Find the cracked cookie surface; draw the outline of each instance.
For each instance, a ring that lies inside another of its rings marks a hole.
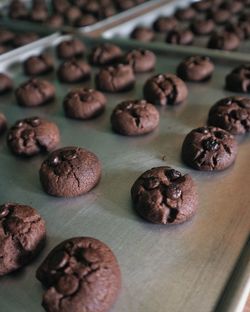
[[[230,73],[226,76],[226,89],[231,91],[236,92],[250,93],[250,64],[244,64],[237,67]]]
[[[39,106],[45,104],[55,98],[55,87],[49,82],[45,80],[37,79],[33,78],[25,82],[18,87],[15,92],[16,99],[18,104],[22,106],[31,107]]]
[[[188,94],[188,90],[184,81],[173,74],[167,73],[163,74],[159,74],[147,80],[143,88],[144,98],[151,103],[163,106],[180,104],[182,102],[186,99]]]
[[[242,134],[246,133],[250,131],[250,99],[245,97],[237,96],[232,97],[228,97],[220,100],[212,106],[209,112],[208,123],[210,125],[219,127],[233,134]]]
[[[72,83],[84,81],[90,78],[91,73],[91,69],[89,65],[85,62],[82,60],[71,59],[64,62],[59,66],[57,74],[58,75],[58,79],[63,82]]]
[[[110,66],[102,68],[96,76],[96,80],[95,78],[97,89],[101,91],[114,93],[116,92],[127,91],[133,88],[133,87],[135,83],[135,78],[132,67],[130,65],[122,64],[117,64],[119,65]]]
[[[111,121],[112,127],[114,131],[124,135],[133,136],[145,134],[151,132],[158,126],[159,122],[159,114],[157,110],[153,105],[149,103],[144,100],[136,100],[134,101],[125,101],[117,105],[113,112],[111,116]]]
[[[232,165],[236,158],[238,148],[237,143],[234,137],[228,132],[220,128],[214,127],[202,127],[193,130],[187,135],[183,143],[182,148],[182,158],[185,163],[195,169],[205,171],[214,171],[223,170]]]
[[[98,66],[109,65],[114,63],[118,61],[122,56],[122,50],[116,45],[109,43],[105,43],[93,48],[93,49],[90,54],[89,59],[91,64]]]
[[[85,120],[94,118],[100,115],[105,109],[106,104],[107,100],[105,96],[100,92],[96,90],[84,88],[73,90],[68,93],[63,102],[63,105],[66,116],[76,119],[80,119]]]
[[[48,121],[45,119],[37,117],[31,117],[25,119],[19,120],[9,129],[7,137],[7,142],[10,149],[14,154],[22,156],[30,156],[35,155],[41,152],[47,152],[53,150],[58,144],[60,139],[60,135],[59,130],[55,123]]]
[[[143,173],[134,183],[131,190],[131,194],[134,207],[139,214],[140,215],[147,220],[153,223],[162,224],[176,224],[185,222],[195,214],[197,207],[198,200],[195,186],[191,176],[187,174],[183,175],[178,171],[169,167],[166,166],[160,167],[153,168]]]
[[[14,203],[7,203],[0,206],[0,275],[5,275],[22,267],[30,262],[40,251],[44,247],[46,233],[45,226],[45,222],[35,209],[31,207]]]
[[[56,48],[57,56],[62,59],[70,59],[74,57],[81,57],[85,53],[86,49],[85,45],[80,40],[76,39],[71,39],[73,40],[68,40],[60,42]]]
[[[121,275],[118,263],[114,255],[107,245],[96,239],[88,237],[76,237],[64,241],[52,250],[37,270],[36,277],[47,289],[43,297],[43,305],[46,311],[53,312],[87,312],[107,312],[113,304],[118,294],[121,284]]]
[[[4,94],[12,90],[13,86],[13,83],[10,77],[7,75],[3,73],[0,73],[0,94]]]
[[[66,147],[57,150],[51,153],[46,160],[42,163],[39,174],[40,174],[40,180],[44,190],[51,195],[61,197],[72,197],[84,194],[88,192],[97,185],[101,177],[101,165],[99,160],[95,154],[85,149],[78,147]]]
[[[156,61],[156,57],[154,53],[148,50],[140,49],[133,49],[126,53],[124,57],[124,62],[130,64],[132,67],[135,73],[141,73],[151,71],[154,69]]]
[[[28,75],[32,76],[41,75],[49,72],[53,70],[53,60],[51,56],[50,55],[46,53],[42,53],[41,55],[36,56],[32,56],[27,59],[23,64],[25,74]]]
[[[182,79],[185,81],[189,81],[200,82],[208,80],[211,77],[214,70],[214,65],[210,59],[209,57],[203,56],[192,56],[186,58],[178,65],[177,70],[177,75]]]

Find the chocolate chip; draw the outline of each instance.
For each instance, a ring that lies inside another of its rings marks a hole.
[[[211,151],[215,151],[219,149],[219,143],[215,140],[211,138],[207,138],[209,139],[204,140],[202,146],[203,144],[203,148],[206,150]]]
[[[76,158],[77,156],[76,151],[72,150],[67,150],[69,151],[64,151],[62,154],[62,156],[63,160],[70,161]]]
[[[41,121],[39,117],[34,117],[28,120],[28,122],[34,127],[36,127],[40,125],[41,123]]]
[[[23,121],[17,121],[15,125],[16,128],[20,128],[24,125]]]
[[[63,251],[59,251],[53,255],[52,259],[51,257],[49,263],[49,268],[52,270],[56,270],[62,268],[68,263],[69,257],[67,253]]]
[[[167,177],[171,180],[175,180],[181,177],[181,173],[179,171],[172,169],[171,170],[167,170],[165,174],[166,174]]]
[[[58,156],[56,156],[50,159],[49,160],[50,165],[55,166],[59,164],[60,160]]]
[[[9,205],[7,204],[0,206],[0,219],[4,218],[8,215],[10,211],[9,210]]]
[[[64,275],[66,276],[62,276],[57,283],[56,288],[58,292],[66,296],[71,295],[75,292],[77,291],[79,284],[78,278],[73,275]]]

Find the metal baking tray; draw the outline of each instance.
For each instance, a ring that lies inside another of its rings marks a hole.
[[[140,26],[144,26],[151,27],[154,21],[160,16],[169,16],[173,15],[175,11],[179,8],[188,7],[191,3],[197,1],[191,0],[176,0],[169,3],[163,5],[143,15],[138,16],[135,18],[127,22],[118,25],[103,32],[102,35],[104,38],[109,39],[118,37],[123,38],[129,38],[131,33],[135,27]],[[210,36],[195,36],[194,41],[192,45],[194,47],[199,47],[206,48],[207,42]],[[250,37],[249,39],[241,42],[240,46],[237,51],[243,53],[250,53]],[[156,39],[150,43],[153,44],[156,42],[160,42],[164,45],[170,45],[164,41],[166,36],[165,34],[156,34]],[[184,27],[188,27],[188,22],[179,22],[180,25]],[[217,26],[218,31],[222,26]],[[247,9],[244,9],[244,12],[247,12]],[[232,53],[236,53],[233,50]],[[130,39],[134,41],[134,39]],[[190,46],[186,46],[187,48]]]
[[[96,23],[92,25],[77,28],[77,27],[70,26],[65,24],[64,26],[60,27],[60,30],[73,32],[77,30],[82,33],[89,33],[106,28],[107,27],[129,19],[133,16],[141,14],[146,11],[150,11],[161,4],[171,1],[172,0],[147,0],[147,2],[138,5],[130,9],[123,11],[119,12],[111,17],[101,20]],[[27,21],[11,20],[7,15],[8,6],[9,2],[4,1],[0,7],[3,15],[3,19],[10,22],[18,24],[24,24],[28,27],[36,27],[39,25],[46,29],[50,31],[55,30],[55,27],[54,29],[50,27],[45,24],[37,23]],[[31,0],[26,0],[24,1],[28,6],[31,4]],[[46,1],[49,2],[49,0]]]
[[[114,94],[107,94],[108,100],[106,112],[96,119],[89,121],[78,121],[65,118],[62,107],[63,98],[71,88],[81,86],[94,86],[94,67],[92,81],[74,85],[62,84],[57,81],[55,73],[43,76],[55,84],[57,93],[56,100],[50,104],[37,108],[22,108],[17,105],[13,94],[1,97],[0,110],[6,115],[10,126],[18,119],[30,116],[44,116],[57,123],[61,132],[61,146],[75,145],[84,147],[96,153],[102,162],[103,174],[100,184],[87,195],[69,199],[51,197],[44,193],[39,182],[38,171],[45,155],[27,159],[18,158],[12,155],[6,146],[5,137],[0,138],[0,170],[1,174],[0,187],[1,202],[11,201],[28,204],[36,208],[46,220],[48,240],[45,248],[35,261],[18,273],[1,278],[0,289],[1,311],[8,312],[18,311],[23,312],[44,311],[40,305],[43,292],[41,285],[35,278],[35,271],[50,249],[66,238],[77,236],[91,236],[103,241],[111,247],[118,259],[122,273],[122,289],[117,301],[111,311],[128,312],[180,312],[236,311],[245,300],[249,277],[249,256],[250,202],[249,189],[250,177],[248,173],[250,144],[249,135],[239,139],[239,152],[236,163],[228,170],[218,173],[199,172],[186,167],[180,159],[181,145],[185,136],[191,129],[205,124],[209,108],[219,99],[234,94],[224,90],[224,77],[235,66],[243,62],[242,59],[230,54],[224,58],[220,55],[213,55],[216,68],[212,79],[205,83],[188,83],[189,94],[187,102],[177,108],[159,108],[161,118],[159,128],[151,134],[139,137],[124,137],[111,132],[110,115],[115,105],[124,100],[141,98],[143,85],[146,79],[155,73],[166,72],[174,72],[178,63],[188,54],[183,46],[176,50],[161,47],[152,49],[157,55],[157,64],[155,72],[138,75],[135,89],[126,93]],[[191,174],[197,185],[199,197],[199,208],[196,216],[189,222],[176,226],[162,226],[150,224],[139,217],[132,208],[130,197],[130,189],[134,181],[141,173],[151,167],[168,165]],[[0,62],[0,71],[4,71],[13,77],[16,86],[28,78],[23,75],[21,62],[31,54],[38,54],[45,49],[54,52],[52,47],[65,38],[59,37],[22,54]],[[121,40],[121,45],[124,50],[133,48],[134,44],[129,41]],[[84,42],[90,47],[104,41],[87,38]],[[144,44],[144,48],[151,46]]]

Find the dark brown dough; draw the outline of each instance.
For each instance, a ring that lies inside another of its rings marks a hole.
[[[82,57],[84,54],[86,50],[86,48],[83,42],[77,39],[69,39],[71,40],[67,40],[63,41],[57,45],[56,49],[57,55],[60,59],[70,59],[74,57]]]
[[[148,221],[158,224],[177,224],[185,222],[195,214],[198,204],[198,198],[195,186],[191,176],[187,174],[183,175],[178,171],[166,166],[164,167],[159,167],[153,168],[143,173],[134,183],[131,190],[131,194],[134,207],[139,214],[141,216]]]
[[[37,279],[47,288],[43,297],[43,305],[46,311],[53,312],[108,312],[115,301],[121,286],[121,272],[116,258],[108,246],[96,239],[88,237],[76,237],[64,241],[54,248],[48,255],[38,269],[36,275]]]
[[[149,103],[144,100],[136,100],[132,101],[125,101],[117,105],[113,111],[111,117],[111,122],[113,130],[118,133],[124,135],[131,136],[135,136],[149,133],[153,131],[158,126],[159,122],[159,114],[157,110],[153,105]]]
[[[35,155],[39,153],[47,152],[53,150],[58,144],[60,140],[60,135],[59,130],[55,123],[48,121],[45,119],[37,117],[30,117],[18,121],[9,129],[7,137],[7,142],[10,149],[14,154],[21,156],[31,156]]]
[[[51,195],[61,197],[75,197],[87,193],[97,185],[101,177],[101,165],[99,160],[95,154],[85,149],[78,147],[65,147],[52,152],[42,164],[40,170],[40,180],[44,190]]]
[[[145,84],[143,89],[144,97],[147,101],[156,105],[166,106],[170,104],[170,106],[179,104],[186,99],[188,94],[188,90],[184,81],[173,74],[166,73],[164,74],[158,74],[147,80]]]
[[[243,64],[239,66],[232,70],[232,72],[227,75],[225,81],[226,79],[226,89],[231,90],[229,91],[237,92],[250,93],[250,64]]]
[[[140,49],[135,49],[126,53],[124,57],[124,62],[130,64],[132,67],[135,73],[142,73],[154,70],[156,61],[156,57],[154,53],[148,50]]]
[[[62,82],[70,83],[74,83],[84,81],[89,79],[91,74],[91,69],[89,65],[84,61],[83,60],[71,59],[72,60],[67,60],[60,65],[58,69],[57,75],[59,80]]]
[[[250,99],[245,97],[237,96],[230,97],[224,98],[215,103],[211,108],[209,112],[208,120],[208,124],[212,126],[219,127],[233,134],[243,134],[250,131]]]
[[[45,222],[35,209],[29,206],[15,203],[7,203],[0,206],[0,276],[4,275],[21,268],[31,262],[35,256],[39,253],[44,246],[46,234]]]
[[[210,59],[209,57],[201,56],[190,56],[185,59],[178,65],[177,70],[177,75],[182,79],[185,81],[189,81],[200,82],[207,81],[212,76],[214,69],[214,65]]]
[[[55,87],[49,82],[45,80],[40,80],[33,78],[23,83],[16,89],[15,94],[17,102],[19,105],[29,107],[39,106],[45,104],[50,101],[54,99],[55,95]]]
[[[214,171],[223,170],[232,165],[236,158],[238,148],[237,143],[234,137],[228,132],[220,128],[214,127],[202,127],[193,130],[187,134],[182,146],[182,158],[185,163],[191,167],[198,170],[207,171]]]
[[[116,45],[109,43],[105,43],[93,48],[91,52],[89,57],[90,63],[97,66],[110,65],[115,63],[121,59],[122,55],[122,50]]]
[[[107,100],[105,96],[100,92],[96,90],[84,88],[73,90],[68,93],[63,102],[64,109],[66,116],[71,118],[78,119],[86,120],[94,118],[100,115],[105,109],[106,104]]]
[[[110,66],[102,68],[96,76],[95,79],[97,89],[101,91],[114,93],[116,92],[127,91],[133,88],[135,83],[135,78],[132,67],[130,65],[126,64],[117,64],[119,65]]]
[[[35,76],[44,74],[49,72],[53,70],[54,66],[53,65],[53,59],[50,55],[46,53],[42,53],[41,55],[36,56],[32,56],[30,57],[23,63],[24,71],[26,75]]]

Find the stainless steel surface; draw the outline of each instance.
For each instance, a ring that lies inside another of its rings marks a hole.
[[[129,38],[131,33],[135,27],[141,25],[145,26],[150,27],[156,19],[160,16],[169,16],[173,15],[177,8],[186,7],[193,2],[196,2],[193,0],[175,0],[153,10],[145,14],[139,16],[129,21],[118,25],[103,32],[102,36],[107,39],[116,38]],[[207,43],[210,36],[195,36],[192,46],[197,47],[206,48]],[[241,53],[249,54],[250,50],[250,38],[249,40],[242,41],[238,50],[237,51]],[[169,45],[165,41],[166,34],[156,34],[156,39],[151,43],[152,45],[159,42],[163,45]],[[179,22],[184,28],[190,25],[186,22]],[[217,26],[217,29],[221,29],[223,26]],[[248,9],[243,9],[245,13]],[[230,53],[238,53],[233,51]],[[190,47],[186,45],[187,49]]]
[[[98,155],[103,165],[103,176],[99,185],[87,195],[72,199],[61,199],[48,196],[42,190],[39,182],[38,171],[41,163],[45,156],[40,156],[26,160],[15,157],[9,152],[3,137],[0,141],[0,167],[1,173],[0,188],[1,202],[12,201],[29,204],[38,209],[47,222],[48,241],[45,249],[33,263],[20,272],[1,278],[0,289],[1,311],[8,312],[18,311],[23,312],[43,311],[40,304],[43,291],[41,285],[35,278],[35,270],[50,249],[65,238],[81,235],[92,236],[101,240],[108,244],[117,256],[122,272],[123,281],[122,290],[116,303],[111,311],[128,312],[201,312],[213,311],[225,288],[249,235],[250,224],[249,195],[250,174],[248,174],[250,145],[249,135],[241,138],[237,160],[233,167],[221,173],[207,173],[195,171],[185,166],[180,159],[180,149],[185,136],[192,128],[205,124],[209,108],[220,98],[234,94],[224,90],[224,76],[241,61],[237,60],[224,60],[218,57],[215,61],[216,69],[211,81],[202,84],[196,83],[188,83],[189,93],[187,103],[177,108],[159,108],[161,119],[159,129],[147,136],[131,138],[112,133],[109,120],[111,112],[115,105],[125,99],[141,98],[144,81],[154,73],[137,75],[136,89],[125,93],[108,95],[108,104],[105,114],[94,120],[85,122],[66,119],[62,109],[62,100],[67,92],[72,86],[58,83],[55,74],[44,76],[55,84],[57,91],[57,100],[41,108],[25,109],[17,106],[13,94],[1,97],[0,110],[6,114],[10,125],[20,118],[37,115],[46,117],[56,122],[61,129],[61,141],[60,146],[75,145],[86,147]],[[197,184],[199,196],[199,209],[196,216],[188,223],[176,226],[161,226],[150,224],[138,217],[131,206],[130,189],[136,178],[143,172],[151,167],[169,165],[191,174]],[[176,66],[185,55],[184,51],[161,51],[157,49],[157,64],[155,73],[166,72],[175,72]],[[14,77],[16,87],[26,79],[22,72],[20,61],[29,55],[40,53],[43,48],[39,47],[19,57],[15,56],[10,62],[0,62],[0,71],[6,71]],[[93,81],[80,85],[94,86]],[[57,38],[55,44],[63,38]],[[131,43],[127,43],[127,47],[131,47]]]
[[[118,23],[122,21],[130,19],[130,17],[152,9],[153,9],[160,4],[163,4],[171,0],[149,0],[146,2],[138,5],[132,8],[118,13],[112,16],[105,19],[101,20],[96,23],[92,25],[87,26],[78,28],[67,25],[63,25],[59,30],[69,31],[73,32],[77,30],[82,33],[89,33],[106,28],[106,27],[111,26],[115,23]],[[40,25],[51,32],[52,28],[44,24],[35,23],[27,21],[12,20],[7,17],[8,2],[3,2],[5,3],[0,4],[0,9],[4,12],[5,20],[13,23],[20,24],[25,24],[30,27],[36,27]],[[25,3],[30,6],[31,0],[25,0]]]

